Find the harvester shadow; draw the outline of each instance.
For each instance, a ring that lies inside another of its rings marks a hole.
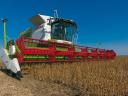
[[[0,68],[1,73],[2,72],[8,76],[20,81],[21,79],[16,77],[16,75],[14,73],[10,72],[11,71],[3,68]]]

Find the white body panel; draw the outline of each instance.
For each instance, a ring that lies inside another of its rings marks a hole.
[[[61,40],[55,40],[59,43],[61,43],[72,44],[72,42]]]
[[[16,53],[16,49],[14,45],[13,45],[11,46],[10,46],[9,50],[9,54],[12,55],[14,55]]]
[[[15,73],[18,73],[16,72],[21,71],[20,68],[19,63],[17,59],[18,58],[12,58],[14,59],[10,60],[10,70]]]
[[[7,68],[8,70],[10,68],[9,63],[10,65],[10,59],[9,61],[8,53],[6,49],[0,48],[0,57],[2,61],[5,65]]]
[[[49,23],[49,19],[52,18],[50,16],[40,15],[38,16],[45,22],[39,26],[38,27],[33,33],[32,36],[32,38],[36,39],[47,40],[51,40],[51,25],[47,24]]]
[[[44,28],[40,28],[36,30],[35,30],[32,35],[32,38],[37,39],[43,40],[45,36]]]
[[[12,61],[9,57],[8,51],[6,49],[0,48],[0,57],[3,63],[4,65],[5,63],[5,67],[9,70],[10,70],[15,73],[18,73],[16,72],[21,71],[18,60],[16,59],[18,58],[13,58]],[[13,49],[13,51],[14,51],[14,50]]]

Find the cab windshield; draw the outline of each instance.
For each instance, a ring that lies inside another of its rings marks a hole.
[[[52,31],[51,38],[54,39],[59,40],[63,40],[67,41],[74,42],[75,37],[76,33],[76,25],[73,23],[71,23],[63,21],[64,22],[57,22],[52,24]]]

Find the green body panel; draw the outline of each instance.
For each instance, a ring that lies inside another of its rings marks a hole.
[[[76,56],[75,59],[80,60],[83,58],[80,56]]]
[[[24,42],[25,46],[27,46],[29,48],[40,48],[49,49],[48,45],[49,47],[48,43],[47,45],[45,44],[39,44],[32,42],[34,43],[30,42],[32,43],[28,42]]]
[[[56,56],[56,59],[59,60],[67,60],[69,58],[66,56]]]
[[[23,59],[28,60],[48,60],[50,58],[48,56],[44,56],[36,55],[38,56],[30,55],[31,56],[28,55],[23,57],[25,58]]]
[[[68,48],[60,47],[56,47],[56,50],[59,51],[68,51]]]
[[[32,28],[29,28],[24,31],[20,33],[20,37],[24,36],[27,37],[31,37],[32,35]]]

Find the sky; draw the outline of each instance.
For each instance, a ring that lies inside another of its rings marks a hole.
[[[7,30],[8,40],[10,39],[14,39],[18,38],[19,34],[19,33],[32,26],[32,25],[29,21],[29,17],[39,14],[41,14],[53,16],[53,10],[57,9],[59,17],[61,17],[74,20],[77,23],[78,27],[78,31],[77,29],[78,34],[78,38],[77,42],[78,44],[88,46],[101,48],[114,49],[117,53],[119,55],[128,55],[128,1],[126,0],[0,0],[0,19],[5,18],[9,19],[8,20],[7,25]],[[0,45],[3,46],[3,25],[1,21],[0,26]]]

